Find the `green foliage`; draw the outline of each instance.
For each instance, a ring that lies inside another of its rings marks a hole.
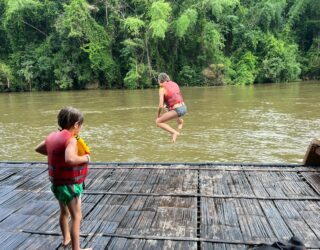
[[[305,71],[306,78],[315,78],[320,79],[320,37],[316,37],[318,38],[314,39],[313,43],[310,49],[307,54],[307,61]]]
[[[3,25],[11,46],[15,50],[23,49],[29,42],[36,42],[40,41],[44,39],[46,35],[41,29],[37,28],[41,22],[45,22],[46,17],[42,15],[43,9],[44,6],[38,1],[34,0],[7,0],[5,6],[5,10],[3,18]]]
[[[209,61],[212,60],[219,58],[221,55],[221,51],[224,46],[223,40],[224,40],[219,31],[214,23],[210,22],[206,22],[204,26],[202,40],[203,38],[203,44],[207,57]]]
[[[282,14],[286,6],[286,0],[279,0],[275,1],[273,0],[268,0],[266,1],[262,1],[257,4],[253,9],[253,13],[252,14],[257,17],[257,24],[261,27],[263,31],[275,30],[281,28],[281,27],[283,23],[283,16]]]
[[[39,7],[40,3],[39,1],[35,0],[6,0],[6,18],[11,18],[9,17],[15,14],[13,13],[26,9],[30,9]]]
[[[121,52],[123,57],[126,58],[127,64],[127,71],[126,75],[124,79],[124,85],[125,87],[130,89],[143,88],[145,79],[144,78],[146,72],[146,68],[145,64],[141,63],[138,62],[141,61],[141,53],[143,53],[144,45],[143,41],[142,40],[138,38],[133,38],[135,39],[127,39],[122,43],[124,47],[123,48]]]
[[[256,67],[257,61],[257,57],[253,55],[250,51],[249,51],[244,54],[240,60],[235,66],[236,76],[233,82],[238,85],[244,85],[253,84],[256,77],[257,71]]]
[[[125,88],[126,86],[128,89],[132,89],[143,88],[146,84],[145,82],[147,81],[146,74],[146,66],[143,64],[139,64],[138,62],[133,59],[132,59],[130,63],[130,69],[127,73],[124,79]]]
[[[187,9],[178,19],[176,23],[176,33],[179,38],[182,38],[186,33],[188,29],[196,23],[198,15],[197,11],[193,9]]]
[[[138,35],[141,28],[143,28],[145,25],[144,21],[141,20],[141,19],[133,17],[129,17],[124,20],[124,25],[127,30],[133,35]]]
[[[1,89],[10,88],[10,83],[13,79],[13,75],[10,67],[4,63],[0,61],[0,87]]]
[[[288,19],[286,23],[286,31],[290,31],[294,23],[299,20],[299,19],[304,13],[305,9],[310,2],[310,0],[295,0],[288,13]]]
[[[109,47],[110,40],[106,32],[91,16],[89,12],[89,6],[85,0],[72,0],[70,4],[65,6],[65,15],[61,17],[57,25],[57,29],[62,35],[67,34],[69,38],[72,38],[77,40],[83,51],[87,52],[91,63],[91,67],[93,70],[102,71],[105,77],[110,81],[114,80],[116,75],[116,66],[114,63]]]
[[[150,10],[149,15],[151,19],[150,25],[149,26],[152,31],[152,37],[155,38],[165,39],[165,34],[167,30],[169,25],[168,21],[168,17],[170,16],[172,10],[170,4],[165,2],[162,0],[154,2],[153,2]]]
[[[100,87],[115,88],[121,87],[133,89],[157,86],[155,79],[158,72],[167,72],[182,85],[190,86],[232,84],[251,84],[261,82],[278,82],[320,78],[320,38],[320,0],[204,0],[200,1],[190,0],[167,1],[163,0],[110,0],[106,1],[68,0],[0,0],[0,84],[14,90],[28,91],[33,90],[54,90],[83,89],[92,82],[99,82]]]
[[[195,69],[192,67],[188,65],[184,65],[178,75],[178,79],[180,84],[183,86],[195,86],[204,84],[204,79],[200,73]]]
[[[297,60],[298,50],[297,46],[293,44],[288,44],[281,40],[277,39],[273,36],[267,36],[265,40],[265,47],[266,53],[262,63],[262,68],[260,72],[260,76],[262,79],[262,81],[272,82],[293,81],[298,80],[301,72],[301,68],[300,64]]]
[[[211,9],[212,14],[216,17],[219,18],[222,14],[225,9],[229,7],[235,6],[239,4],[239,0],[203,0],[205,1],[201,1],[204,8],[205,7]]]

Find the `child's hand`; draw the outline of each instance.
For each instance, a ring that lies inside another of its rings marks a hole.
[[[88,161],[86,162],[88,163],[92,162],[91,161],[90,153],[88,153],[84,155],[86,156]]]

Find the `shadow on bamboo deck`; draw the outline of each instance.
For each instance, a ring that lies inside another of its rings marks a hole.
[[[294,235],[300,237],[309,249],[320,249],[320,168],[295,165],[248,164],[170,163],[98,163],[90,165],[90,172],[86,182],[86,189],[82,197],[83,221],[81,227],[81,245],[98,249],[247,249],[256,244],[287,240]],[[58,221],[59,207],[51,192],[46,169],[47,165],[43,163],[9,163],[1,162],[0,167],[0,249],[57,249],[62,241]]]

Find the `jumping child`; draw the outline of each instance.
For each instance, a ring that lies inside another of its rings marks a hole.
[[[35,149],[36,152],[48,156],[48,160],[49,178],[52,183],[51,189],[59,203],[60,209],[60,215],[59,222],[63,237],[62,247],[67,247],[71,244],[73,250],[80,250],[80,223],[82,218],[81,205],[81,194],[83,191],[83,183],[86,177],[90,160],[89,153],[81,156],[78,155],[77,141],[74,136],[79,134],[84,120],[83,114],[79,110],[72,107],[67,107],[62,109],[61,109],[57,117],[60,130],[49,134],[44,141],[39,144]],[[69,230],[68,222],[69,214],[71,215],[71,229]]]
[[[170,80],[169,76],[165,73],[160,73],[158,76],[158,82],[160,87],[159,90],[159,105],[157,114],[156,125],[170,133],[171,133],[172,137],[172,142],[175,143],[178,135],[179,135],[183,127],[183,120],[181,117],[187,112],[187,108],[183,101],[180,89],[177,83]],[[178,125],[177,130],[172,128],[170,125],[166,124],[166,122],[173,119],[176,119]],[[161,112],[164,108],[164,104],[170,110],[161,115]]]

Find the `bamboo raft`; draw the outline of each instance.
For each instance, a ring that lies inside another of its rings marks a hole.
[[[295,235],[301,239],[308,249],[320,249],[320,168],[297,165],[282,165],[186,163],[98,163],[90,165],[90,172],[86,182],[86,189],[82,197],[83,221],[81,227],[81,246],[97,249],[249,249],[256,244],[287,240]],[[0,167],[0,249],[58,249],[62,239],[58,221],[59,209],[58,204],[50,190],[46,164],[34,162],[27,163],[1,162]]]

